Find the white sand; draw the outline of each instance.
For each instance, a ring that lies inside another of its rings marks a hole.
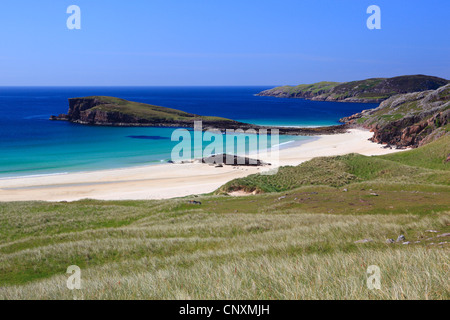
[[[35,177],[25,177],[0,180],[0,201],[24,201],[33,200],[56,201],[72,201],[87,198],[107,200],[140,199],[163,199],[212,192],[228,181],[267,169],[250,167],[238,167],[226,166],[218,168],[204,164],[194,163],[192,164],[165,164],[130,168],[74,173],[59,175]],[[381,145],[367,141],[374,133],[357,129],[353,129],[344,134],[318,136],[318,140],[312,141],[296,147],[280,150],[280,165],[297,165],[314,157],[359,153],[365,155],[379,155],[395,152],[399,150],[383,149]]]

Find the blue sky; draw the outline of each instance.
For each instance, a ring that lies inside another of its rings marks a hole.
[[[272,85],[310,83],[323,80],[342,81],[420,73],[450,78],[450,1],[336,0],[133,0],[10,0],[0,3],[0,86],[17,85],[218,85]],[[67,7],[74,4],[81,8],[81,30],[70,30],[66,27]],[[367,7],[374,4],[381,8],[381,30],[370,30],[366,27]]]

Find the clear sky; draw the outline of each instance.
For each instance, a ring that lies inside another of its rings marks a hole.
[[[0,86],[15,85],[271,85],[310,83],[323,80],[345,81],[376,77],[385,77],[409,74],[428,74],[450,79],[450,0],[369,0],[110,0],[3,0],[0,4]],[[381,30],[370,30],[366,27],[367,7],[374,4],[381,8]],[[68,30],[66,8],[71,5],[78,5],[81,9],[81,30]]]

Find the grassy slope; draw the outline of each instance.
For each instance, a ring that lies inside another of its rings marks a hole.
[[[446,135],[438,140],[428,144],[422,147],[405,152],[390,154],[382,156],[380,158],[415,167],[427,168],[428,169],[445,170],[448,172],[450,164],[446,160],[450,152],[450,135]]]
[[[351,299],[450,299],[448,284],[448,247],[433,244],[446,240],[424,230],[435,229],[441,232],[450,232],[450,190],[447,165],[438,165],[442,159],[441,148],[448,148],[448,140],[441,140],[416,150],[383,157],[367,157],[352,155],[310,161],[307,170],[300,169],[281,178],[272,177],[278,184],[269,184],[277,190],[287,190],[280,193],[269,193],[245,197],[210,195],[195,198],[201,205],[188,204],[186,199],[159,201],[80,201],[72,203],[53,203],[33,202],[0,204],[0,298],[71,299],[75,297],[88,299],[175,298],[212,299]],[[73,293],[66,288],[66,268],[73,263],[82,268],[83,290]],[[365,286],[367,265],[379,265],[382,273],[382,291],[371,291]],[[403,233],[409,241],[422,241],[408,245],[384,243],[386,238],[395,238]],[[373,242],[358,245],[353,241],[370,237]],[[294,175],[302,184],[284,182]],[[339,187],[346,181],[347,193]],[[318,164],[317,172],[309,173]]]
[[[243,190],[249,192],[279,192],[293,189],[305,185],[327,185],[335,187],[340,187],[351,183],[369,181],[373,182],[388,183],[431,184],[450,185],[450,173],[449,168],[450,164],[445,162],[447,156],[450,152],[450,136],[445,136],[440,139],[421,148],[400,153],[379,157],[370,157],[354,154],[333,157],[317,158],[294,167],[290,166],[280,168],[277,174],[272,176],[256,174],[243,178],[232,180],[219,189],[218,192],[228,192],[236,190]]]
[[[92,108],[94,110],[100,110],[114,112],[118,112],[135,116],[143,119],[152,120],[162,120],[185,121],[192,121],[194,118],[206,121],[229,122],[233,120],[219,117],[207,116],[200,116],[175,109],[141,103],[135,102],[113,97],[101,96],[89,96],[82,99],[97,99],[105,103]]]
[[[320,82],[312,84],[305,84],[294,86],[289,86],[277,87],[273,89],[276,90],[280,90],[285,93],[291,95],[295,95],[301,93],[309,93],[316,94],[320,92],[327,92],[331,90],[333,88],[340,84],[339,82],[328,82],[322,81],[324,82]]]
[[[279,200],[279,193],[241,198],[227,198],[216,196],[201,197],[202,206],[188,205],[185,200],[116,202],[84,201],[69,204],[25,203],[1,205],[2,226],[0,254],[0,298],[20,298],[71,299],[74,294],[65,288],[65,269],[75,263],[82,268],[83,288],[77,295],[89,299],[142,298],[225,298],[229,299],[266,298],[290,299],[311,298],[449,298],[445,263],[448,259],[448,252],[439,247],[427,246],[433,240],[407,246],[399,244],[387,245],[383,240],[405,234],[408,240],[424,239],[430,236],[423,231],[430,229],[448,232],[449,216],[443,213],[449,209],[441,199],[449,194],[447,189],[417,187],[410,190],[380,192],[380,197],[370,197],[366,191],[356,188],[344,194],[328,187],[306,187],[287,194],[286,198]],[[380,266],[384,275],[382,292],[372,292],[365,287],[366,267],[373,264]],[[361,245],[353,242],[365,238],[372,238],[373,242]]]

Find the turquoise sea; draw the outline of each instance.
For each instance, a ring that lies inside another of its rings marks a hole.
[[[339,118],[376,106],[367,104],[322,102],[299,99],[284,99],[268,97],[257,97],[255,94],[270,87],[29,87],[0,87],[0,108],[2,115],[0,119],[0,178],[32,175],[53,174],[146,165],[164,163],[171,159],[171,151],[178,142],[170,140],[174,128],[128,127],[110,127],[88,126],[48,120],[50,116],[68,112],[68,98],[95,95],[117,96],[124,99],[179,109],[196,114],[220,116],[255,124],[291,126],[313,126],[337,124]],[[289,147],[306,141],[312,137],[280,136],[279,144],[283,147]]]

